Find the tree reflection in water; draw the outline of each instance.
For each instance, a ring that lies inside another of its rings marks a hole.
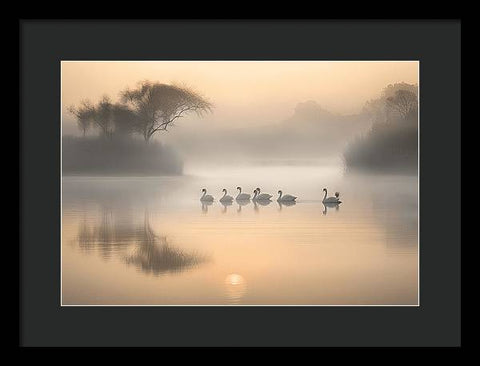
[[[87,252],[98,251],[104,259],[109,259],[115,254],[124,251],[134,240],[134,234],[131,230],[132,226],[124,223],[120,224],[115,221],[112,210],[104,208],[97,223],[93,224],[84,217],[80,223],[78,233],[76,240],[80,249]]]
[[[96,251],[100,252],[103,258],[110,258],[115,255],[124,259],[127,265],[132,264],[143,272],[157,275],[168,272],[178,272],[196,267],[198,265],[207,261],[207,257],[194,252],[187,252],[170,244],[166,237],[157,235],[150,225],[148,212],[145,213],[143,225],[136,226],[126,222],[120,223],[115,222],[113,213],[109,210],[104,210],[97,224],[90,227],[88,221],[84,218],[80,223],[76,242],[81,249],[88,252]]]
[[[145,223],[143,230],[139,231],[137,246],[134,253],[126,259],[127,264],[134,264],[142,271],[148,273],[152,273],[156,275],[167,272],[179,272],[196,266],[206,261],[207,258],[197,253],[188,253],[169,244],[166,237],[161,237],[156,235],[150,226],[147,212],[145,215]]]

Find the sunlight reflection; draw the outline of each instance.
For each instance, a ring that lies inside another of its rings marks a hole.
[[[246,281],[242,276],[238,274],[232,273],[227,276],[224,281],[226,289],[226,297],[229,303],[235,304],[239,303],[244,296],[246,292]]]

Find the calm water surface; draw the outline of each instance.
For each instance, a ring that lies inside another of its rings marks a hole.
[[[62,304],[67,305],[210,305],[246,304],[257,305],[350,305],[417,304],[418,295],[417,176],[345,175],[340,167],[310,166],[242,166],[233,168],[214,167],[191,170],[183,177],[63,177],[62,260]],[[233,197],[239,184],[247,194],[260,186],[263,192],[273,194],[279,190],[298,196],[297,204],[289,206],[279,205],[274,199],[270,204],[223,205],[217,201],[225,187]],[[321,203],[323,187],[327,187],[330,195],[340,190],[343,203],[336,207],[326,207]],[[199,200],[203,187],[217,199],[210,205],[202,205]]]

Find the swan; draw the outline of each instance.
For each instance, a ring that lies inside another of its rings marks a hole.
[[[219,201],[222,202],[231,202],[233,201],[233,197],[229,195],[227,195],[227,191],[228,190],[224,189],[222,191],[224,194],[220,199]]]
[[[209,195],[206,194],[207,190],[205,189],[206,188],[202,189],[203,194],[200,199],[200,201],[207,202],[213,202],[214,198],[213,196]]]
[[[327,190],[325,187],[323,190],[325,193],[324,197],[322,201],[322,203],[341,203],[341,202],[338,197],[339,197],[340,193],[338,192],[335,193],[335,197],[332,196],[327,198]]]
[[[297,197],[288,194],[284,195],[283,194],[283,193],[280,189],[278,192],[279,196],[277,200],[279,202],[288,202],[295,201]]]
[[[236,200],[241,200],[239,201],[246,200],[250,200],[251,195],[244,193],[242,193],[242,189],[241,187],[237,187],[237,190],[239,190],[239,192],[236,198]]]
[[[255,192],[254,190],[255,195],[253,199],[260,200],[270,200],[272,196],[272,195],[265,193],[260,194],[260,188],[256,188]]]

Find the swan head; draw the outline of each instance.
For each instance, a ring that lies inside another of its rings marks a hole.
[[[256,190],[257,191],[260,193],[260,188],[257,187]]]
[[[227,191],[224,187],[224,189],[222,189],[222,192],[227,193]]]
[[[324,190],[322,191],[327,192],[327,189],[325,188],[322,189]]]
[[[253,193],[257,193],[257,189],[256,188],[253,192]]]
[[[206,193],[206,189],[204,187],[202,190],[203,193]]]
[[[241,190],[241,187],[239,186],[235,189],[240,190]]]
[[[282,194],[282,191],[280,190],[276,193],[281,194]]]

